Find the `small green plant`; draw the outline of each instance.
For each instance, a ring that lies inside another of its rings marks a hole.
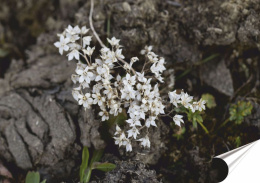
[[[232,104],[229,110],[230,117],[225,120],[219,128],[220,128],[224,126],[230,121],[235,121],[235,124],[241,124],[246,116],[250,115],[253,108],[252,104],[249,102],[242,101],[238,101],[237,104]]]
[[[27,173],[25,183],[42,183],[46,183],[46,180],[44,180],[41,182],[40,181],[40,176],[39,172],[31,172],[31,171]]]
[[[175,137],[178,141],[179,140],[183,138],[186,131],[186,129],[187,128],[183,127],[182,128],[181,127],[178,131],[171,136]]]
[[[203,129],[206,133],[210,133],[209,132],[205,126],[203,124],[203,119],[201,115],[201,112],[199,111],[194,112],[194,114],[190,109],[187,113],[188,120],[192,122],[194,128],[197,128],[197,124],[199,124]]]
[[[95,150],[89,164],[89,151],[87,147],[85,147],[83,148],[82,157],[82,162],[80,168],[80,181],[81,183],[85,183],[89,182],[91,176],[92,170],[96,169],[99,170],[106,172],[110,171],[116,168],[116,165],[111,163],[102,163],[98,162],[101,158],[103,154],[103,150]]]
[[[201,98],[206,101],[206,104],[207,108],[211,109],[212,108],[216,107],[215,97],[213,95],[206,93],[204,94],[203,94]]]
[[[249,102],[242,101],[238,101],[237,104],[232,104],[230,108],[229,109],[229,113],[230,115],[229,120],[231,121],[235,121],[236,124],[241,124],[246,116],[250,115],[253,108],[252,104]]]

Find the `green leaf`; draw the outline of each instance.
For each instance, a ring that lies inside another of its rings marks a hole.
[[[90,167],[92,168],[93,163],[96,162],[100,161],[101,158],[103,154],[104,150],[105,149],[100,149],[102,150],[95,150],[93,154],[93,157],[91,158]]]
[[[111,163],[94,163],[92,167],[92,169],[95,169],[106,172],[110,171],[116,168],[116,165]]]
[[[39,172],[28,172],[26,176],[26,178],[25,183],[39,183],[40,181],[40,176]]]
[[[235,121],[236,124],[241,124],[246,116],[250,115],[253,108],[252,104],[249,102],[242,101],[238,101],[237,104],[232,104],[230,108],[229,109],[229,113],[230,115],[229,120],[234,121]]]
[[[89,156],[89,152],[87,147],[84,147],[82,153],[82,162],[80,168],[80,182],[83,182],[85,171],[86,170],[88,166]]]
[[[88,183],[90,179],[92,171],[92,169],[88,168],[87,167],[87,171],[86,169],[84,176],[83,177],[83,183]]]
[[[206,106],[210,109],[216,107],[216,104],[214,96],[210,94],[206,93],[207,94],[203,94],[201,98],[206,101]]]
[[[2,58],[8,55],[9,53],[9,51],[5,49],[1,48],[0,49],[0,58]]]
[[[235,141],[236,147],[239,147],[241,144],[241,139],[239,135],[238,137],[236,137]]]

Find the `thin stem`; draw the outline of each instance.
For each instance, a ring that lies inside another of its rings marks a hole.
[[[94,0],[91,0],[91,6],[90,10],[89,19],[90,27],[94,35],[98,41],[101,46],[101,47],[105,48],[106,47],[105,45],[100,38],[95,30],[95,28],[94,28],[92,19],[94,7]],[[136,71],[131,67],[129,65],[126,61],[120,58],[117,59],[119,60],[123,63],[128,65],[133,73],[136,74]]]
[[[91,6],[90,10],[89,19],[90,27],[94,35],[98,41],[100,45],[104,48],[106,47],[103,42],[102,42],[100,38],[96,32],[93,25],[92,19],[94,7],[94,0],[91,0]]]

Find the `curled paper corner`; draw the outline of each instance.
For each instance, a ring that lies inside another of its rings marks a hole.
[[[253,183],[259,183],[260,181],[260,174],[257,167],[260,163],[260,141],[258,140],[256,141],[248,144],[233,150],[220,155],[213,158],[212,165],[212,169],[215,174],[215,179],[217,182],[228,183],[246,183],[244,182]]]
[[[229,169],[227,164],[223,159],[215,157],[214,159],[213,157],[212,165],[212,169],[216,175],[215,176],[216,181],[218,182],[222,182],[227,177]]]

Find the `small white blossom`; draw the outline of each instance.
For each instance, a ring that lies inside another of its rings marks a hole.
[[[123,82],[126,86],[129,85],[135,85],[136,81],[136,76],[135,75],[133,76],[129,76],[131,75],[127,73],[125,78],[124,78]]]
[[[54,44],[58,49],[59,47],[59,52],[62,56],[63,52],[64,51],[62,50],[67,51],[69,50],[69,46],[67,45],[70,41],[70,39],[68,38],[64,38],[64,37],[62,34],[60,37],[60,41],[59,42],[55,42]]]
[[[83,49],[83,53],[89,56],[91,56],[93,53],[95,49],[95,47],[92,48],[88,46],[87,49]]]
[[[127,139],[126,142],[126,150],[127,152],[131,152],[132,151],[132,147],[131,143],[129,139]]]
[[[79,34],[81,31],[79,27],[80,26],[76,26],[73,28],[70,24],[66,30],[66,32],[72,35],[77,34]]]
[[[120,59],[124,59],[125,58],[123,54],[122,53],[122,49],[117,49],[115,53],[116,57]]]
[[[181,102],[180,102],[185,108],[189,108],[191,104],[189,103],[192,101],[193,97],[188,95],[187,93],[183,93],[182,91],[181,96]]]
[[[138,126],[142,126],[140,121],[140,117],[139,119],[136,115],[134,118],[131,118],[125,121],[130,124],[130,127]]]
[[[150,141],[148,136],[146,135],[145,137],[138,140],[139,141],[141,141],[141,145],[144,147],[146,147],[150,148]]]
[[[92,36],[87,36],[83,37],[83,48],[84,48],[88,45],[89,46],[92,39]]]
[[[178,107],[178,103],[182,102],[180,101],[181,97],[180,95],[176,93],[176,90],[172,92],[169,92],[170,103],[171,103],[177,107]]]
[[[68,57],[68,59],[69,61],[73,59],[74,58],[77,60],[79,60],[79,54],[78,50],[75,49],[73,50],[67,55]]]
[[[109,113],[106,111],[101,111],[100,113],[99,111],[99,116],[103,117],[100,119],[103,121],[105,121],[109,119]]]
[[[133,137],[135,140],[138,134],[140,134],[137,128],[135,126],[126,132],[128,132],[128,138]]]
[[[95,93],[97,94],[92,94],[93,100],[93,104],[98,104],[100,106],[104,104],[105,102],[105,97],[102,97],[100,93]]]
[[[115,38],[115,37],[110,38],[112,39],[107,38],[108,41],[111,46],[118,46],[119,45],[119,41],[121,40]]]
[[[83,35],[87,33],[87,32],[90,30],[85,27],[87,26],[83,26],[81,29],[81,34],[83,34]]]
[[[117,125],[116,126],[116,132],[113,134],[116,135],[123,133],[122,132],[121,128]]]
[[[145,124],[149,129],[150,125],[155,126],[157,126],[155,122],[156,117],[152,116],[151,116],[146,120]]]
[[[144,46],[146,47],[142,50],[141,51],[140,53],[143,55],[144,55],[152,50],[153,46]]]
[[[83,71],[83,69],[79,69],[76,71],[78,75],[80,75],[79,79],[79,83],[83,83],[84,81],[88,84],[90,83],[92,78],[94,74],[93,73],[89,71],[89,67],[87,65],[84,69]]]
[[[184,123],[183,118],[182,120],[183,116],[181,115],[177,115],[177,114],[173,117],[173,121],[174,121],[176,125],[181,126],[181,123]]]
[[[93,102],[93,98],[92,100],[91,95],[90,93],[86,93],[85,95],[79,94],[78,99],[79,97],[79,102],[78,100],[79,105],[83,105],[84,108],[88,108],[89,109]]]

